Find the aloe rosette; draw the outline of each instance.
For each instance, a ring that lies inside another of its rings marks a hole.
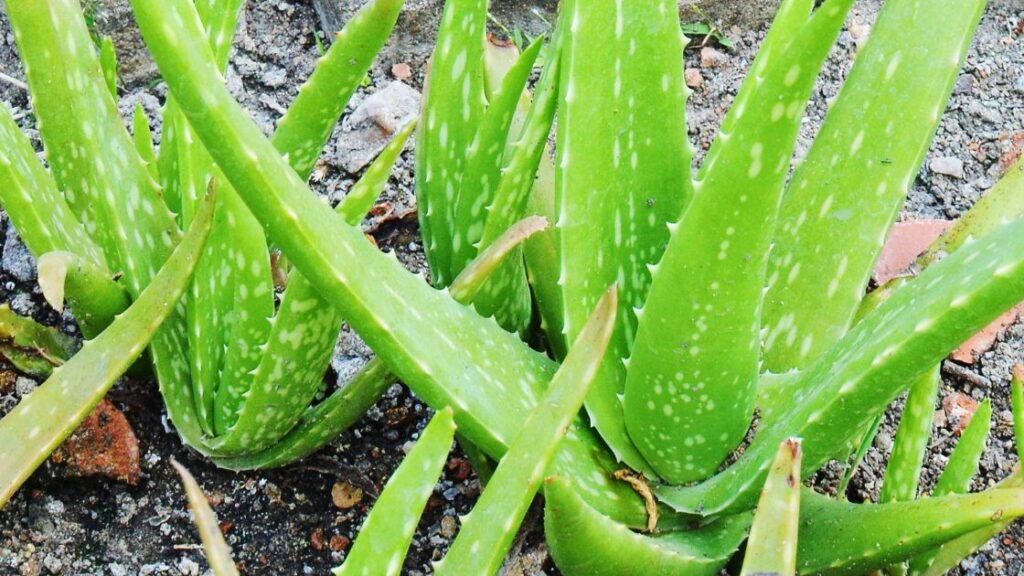
[[[989,427],[984,416],[966,432],[932,496],[918,497],[919,474],[935,390],[935,368],[951,350],[1024,297],[1024,190],[1018,166],[917,263],[917,274],[865,295],[870,271],[930,142],[985,4],[982,0],[887,2],[805,159],[793,165],[796,138],[818,74],[854,4],[853,0],[785,0],[703,164],[694,175],[686,127],[682,36],[674,2],[566,1],[547,45],[531,45],[509,65],[488,56],[486,0],[450,0],[444,9],[417,137],[417,187],[421,228],[434,286],[425,283],[367,243],[353,221],[318,202],[305,183],[306,170],[327,131],[281,127],[267,140],[225,89],[221,75],[233,4],[132,0],[140,27],[171,92],[171,141],[185,152],[161,152],[157,163],[169,204],[186,216],[203,186],[225,189],[218,225],[234,217],[255,239],[280,248],[295,268],[274,326],[183,317],[175,334],[181,352],[200,341],[193,332],[213,328],[224,341],[249,332],[292,337],[299,324],[281,328],[295,286],[308,290],[310,305],[347,320],[379,356],[350,386],[307,412],[289,429],[259,409],[260,387],[235,387],[256,355],[217,347],[171,358],[192,363],[189,385],[164,390],[181,433],[227,466],[271,465],[308,452],[354,414],[342,400],[347,389],[359,406],[395,377],[457,426],[460,439],[499,463],[491,484],[507,491],[482,498],[451,553],[479,573],[493,573],[526,504],[540,485],[546,498],[545,530],[556,562],[565,574],[715,574],[747,542],[746,572],[849,573],[883,570],[934,573],[975,549],[1023,511],[1018,474],[980,495],[966,493]],[[830,460],[853,457],[886,408],[909,388],[909,398],[879,505],[853,505],[799,489],[799,482]],[[252,296],[248,272],[238,274],[221,304],[202,294],[211,269],[200,265],[192,300],[214,312]],[[508,227],[534,213],[555,224],[529,237]],[[384,511],[375,524],[405,538],[408,520]],[[195,364],[201,359],[229,369],[224,387]],[[557,442],[533,438],[524,423],[557,430]],[[99,270],[121,255],[101,238]],[[606,344],[593,344],[594,318],[604,318]],[[270,424],[274,438],[257,438],[247,422]],[[532,96],[524,90],[537,61],[544,64]],[[256,267],[247,255],[215,253],[213,257]],[[405,545],[397,540],[385,566],[390,572]],[[564,394],[563,413],[549,409],[551,395]],[[278,136],[297,130],[313,147]],[[581,357],[591,363],[585,378],[576,372]],[[614,283],[619,301],[601,299]],[[468,294],[457,279],[475,278]],[[437,570],[458,570],[449,558]],[[554,127],[553,156],[545,147]],[[565,374],[580,380],[570,391]]]

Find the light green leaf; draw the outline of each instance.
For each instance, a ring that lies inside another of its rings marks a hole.
[[[586,405],[591,421],[619,459],[640,471],[651,470],[626,434],[620,398],[626,373],[620,359],[629,356],[636,325],[634,308],[643,305],[651,279],[647,266],[658,261],[670,234],[665,223],[675,221],[691,193],[690,170],[691,149],[686,137],[684,109],[688,91],[683,80],[683,52],[686,42],[680,30],[676,3],[669,1],[631,2],[571,0],[562,6],[567,33],[561,52],[556,186],[557,226],[562,260],[559,280],[563,293],[564,313],[563,330],[565,342],[572,342],[607,285],[618,283],[621,293],[616,335]]]
[[[54,368],[60,366],[73,355],[76,347],[73,339],[54,328],[40,324],[30,318],[19,316],[5,303],[0,306],[0,355],[20,371],[34,377],[43,378],[49,377]]]
[[[356,540],[343,565],[333,571],[336,576],[350,576],[368,574],[387,576],[398,576],[421,514],[441,473],[451,447],[455,429],[451,409],[446,409],[437,413],[386,485],[363,525]]]
[[[841,29],[853,0],[828,0],[795,31],[785,47],[772,46],[777,52],[762,72],[751,75],[744,90],[755,93],[741,99],[727,130],[721,133],[696,182],[694,199],[671,228],[672,234],[662,260],[652,268],[653,281],[648,299],[638,311],[639,325],[626,379],[624,403],[627,431],[642,454],[664,480],[677,484],[709,477],[744,438],[753,415],[760,362],[760,315],[768,254],[786,178],[804,110],[818,74]],[[779,21],[788,25],[788,11]]]
[[[936,365],[933,369],[924,374],[912,384],[904,407],[892,452],[884,476],[881,494],[879,499],[881,503],[912,500],[916,497],[921,468],[931,436],[933,417],[941,376],[940,366]]]
[[[752,576],[772,574],[780,576],[795,575],[801,488],[800,476],[801,454],[800,440],[790,438],[780,446],[762,492],[746,548],[741,576]]]
[[[56,311],[62,311],[65,299],[75,313],[76,322],[86,338],[95,337],[113,322],[114,318],[128,307],[131,301],[125,289],[110,277],[110,273],[90,261],[73,253],[60,251],[43,253],[38,260],[38,282],[45,299]]]
[[[930,143],[986,1],[982,0],[918,0],[887,3],[882,9],[867,45],[863,48],[837,101],[833,104],[813,146],[788,185],[771,253],[762,325],[767,330],[764,345],[764,369],[775,372],[808,366],[848,331],[864,293],[873,264]]]

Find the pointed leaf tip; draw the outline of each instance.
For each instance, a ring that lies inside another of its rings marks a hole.
[[[210,506],[205,494],[191,473],[175,459],[171,458],[170,463],[177,471],[185,488],[187,498],[198,530],[203,544],[204,554],[215,576],[237,576],[239,573],[232,558],[230,550],[220,530],[217,518]]]

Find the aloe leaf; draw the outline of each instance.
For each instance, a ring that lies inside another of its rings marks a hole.
[[[1004,173],[1000,181],[988,191],[931,246],[916,260],[915,267],[923,268],[943,255],[956,250],[972,237],[980,237],[1006,223],[1024,216],[1024,159],[1021,159]]]
[[[86,338],[94,337],[104,330],[114,319],[130,305],[130,298],[125,289],[113,279],[107,271],[97,266],[91,261],[70,252],[59,251],[42,254],[38,260],[38,283],[47,302],[57,311],[62,311],[65,299],[75,313],[77,324]]]
[[[531,216],[516,223],[504,234],[491,243],[469,265],[465,266],[448,290],[453,298],[461,302],[471,302],[478,296],[488,283],[492,275],[506,263],[513,253],[517,253],[518,247],[532,236],[545,230],[548,226],[547,220],[538,216]]]
[[[0,201],[26,246],[32,254],[37,255],[53,251],[71,251],[95,262],[100,266],[105,266],[105,259],[101,250],[92,240],[67,203],[50,176],[37,159],[31,144],[15,123],[7,107],[3,105],[0,109],[0,183]]]
[[[873,443],[885,414],[880,414],[870,423],[861,439],[858,448],[849,464],[845,469],[839,485],[836,491],[837,497],[845,499],[849,484],[870,448]]]
[[[959,537],[914,558],[910,563],[909,574],[916,576],[941,576],[946,574],[962,561],[997,535],[1005,530],[1014,520],[1013,516],[1007,517],[1003,515],[984,527]],[[1007,490],[1024,488],[1024,480],[1018,468],[1012,475],[998,484],[994,490]]]
[[[42,378],[49,377],[54,368],[61,365],[73,355],[76,347],[73,339],[53,328],[39,324],[30,318],[19,316],[5,304],[0,305],[0,354],[20,371],[32,376]]]
[[[8,13],[25,66],[41,134],[55,181],[89,234],[97,239],[112,269],[123,272],[127,286],[133,295],[138,295],[167,257],[180,234],[159,198],[156,186],[135,150],[107,87],[78,3],[70,0],[53,0],[44,11],[31,0],[14,0],[7,3]]]
[[[633,310],[644,302],[651,279],[647,266],[658,261],[669,235],[666,223],[675,220],[691,194],[689,166],[692,153],[686,137],[685,102],[689,92],[683,81],[683,52],[686,42],[680,31],[676,6],[666,0],[655,2],[571,1],[564,4],[563,13],[568,28],[560,56],[560,105],[557,135],[556,181],[557,225],[562,260],[560,279],[564,306],[563,335],[571,343],[606,286],[618,282],[621,291],[617,330],[610,351],[586,404],[590,419],[618,458],[637,470],[651,471],[627,434],[620,403],[626,369],[618,359],[628,357],[637,321]]]
[[[484,38],[488,0],[457,0],[446,3],[429,74],[424,89],[424,124],[419,132],[416,149],[416,185],[423,242],[435,285],[446,286],[457,273],[453,260],[454,253],[462,248],[455,243],[464,241],[465,233],[460,229],[471,224],[457,221],[455,216],[464,184],[462,179],[467,161],[465,151],[470,148],[486,109],[484,82]],[[466,182],[467,189],[476,191],[477,182]],[[498,145],[503,147],[504,138]]]
[[[507,164],[502,170],[501,178],[486,210],[486,215],[477,247],[487,247],[514,222],[526,214],[531,189],[536,183],[535,177],[542,162],[547,159],[547,148],[545,144],[551,131],[557,105],[558,85],[560,60],[556,56],[549,59],[537,86],[536,95],[527,113],[521,135],[511,143],[506,154]],[[476,308],[485,316],[494,314],[502,325],[508,328],[522,331],[529,322],[532,310],[532,300],[523,259],[518,256],[508,260],[493,276],[483,294],[474,301]],[[557,55],[560,51],[562,32],[557,32],[547,53]]]
[[[363,416],[367,411],[397,379],[378,357],[371,361],[340,389],[318,404],[306,410],[297,424],[286,434],[265,450],[226,456],[214,456],[213,460],[220,467],[232,470],[242,470],[272,468],[286,465],[315,452],[329,443]]]
[[[987,441],[991,425],[992,408],[990,399],[986,399],[977,409],[972,418],[970,423],[964,431],[933,491],[933,496],[940,496],[956,493],[964,493],[969,490],[971,481],[978,469],[978,465]]]
[[[463,223],[454,233],[458,239],[453,239],[451,259],[453,270],[460,271],[476,254],[476,246],[481,241],[486,216],[485,209],[492,205],[502,175],[507,141],[517,107],[544,42],[539,40],[522,53],[504,77],[500,87],[488,104],[468,150],[462,175],[463,191],[457,198],[454,215],[455,222]]]
[[[996,520],[1024,516],[1024,489],[993,489],[979,494],[959,495],[877,505],[859,505],[836,501],[809,491],[804,494],[800,523],[800,538],[797,567],[801,574],[821,574],[826,575],[861,574],[893,564],[991,524]]]
[[[734,516],[721,519],[710,526],[691,531],[647,536],[633,532],[594,509],[581,498],[567,478],[557,477],[547,480],[545,487],[545,533],[552,556],[562,573],[568,576],[619,576],[623,574],[642,574],[652,576],[709,576],[719,573],[745,537],[750,523],[749,515]]]
[[[921,468],[931,435],[935,403],[941,378],[940,366],[936,365],[933,369],[920,377],[911,385],[900,422],[891,456],[886,469],[879,501],[883,503],[887,502],[912,500],[916,497]]]
[[[562,293],[559,283],[561,258],[559,253],[560,243],[557,234],[557,228],[553,227],[531,238],[525,245],[523,250],[528,280],[533,293],[542,330],[555,357],[559,359],[564,358],[567,352],[567,346],[562,327],[564,312]],[[555,172],[554,164],[545,153],[541,159],[532,188],[528,196],[526,213],[539,215],[553,222],[557,216],[554,196]]]
[[[237,576],[239,573],[232,558],[231,551],[222,534],[215,514],[209,504],[203,491],[189,471],[172,458],[171,463],[178,473],[185,488],[187,500],[203,544],[203,551],[214,576]]]
[[[1005,226],[959,250],[928,269],[890,297],[849,332],[833,349],[800,375],[793,404],[774,422],[766,423],[735,465],[700,485],[687,488],[663,488],[659,495],[678,510],[714,513],[733,507],[750,505],[753,487],[765,476],[774,447],[786,437],[798,434],[807,439],[803,470],[811,471],[846,449],[846,445],[912,381],[943,360],[947,353],[1024,298],[1024,220]]]
[[[346,221],[354,226],[359,224],[366,216],[382,193],[397,160],[417,125],[417,121],[410,121],[399,131],[357,182],[346,195],[339,205],[337,210]]]
[[[99,58],[104,79],[112,97],[116,102],[117,98],[118,61],[115,47],[112,40],[108,37],[104,37],[101,41]]]
[[[374,59],[383,47],[397,20],[404,0],[373,0],[359,10],[338,34],[329,50],[321,59],[309,80],[299,89],[299,93],[287,112],[281,119],[272,140],[276,148],[286,155],[290,163],[302,178],[307,178],[346,105],[365,77]]]
[[[501,457],[509,440],[531,409],[536,406],[542,386],[554,372],[554,363],[490,321],[479,317],[472,309],[423,284],[422,280],[370,245],[360,231],[348,225],[313,195],[233,99],[219,80],[207,46],[183,40],[201,35],[191,5],[184,0],[133,0],[138,23],[171,90],[203,142],[274,241],[323,296],[332,303],[387,364],[421,398],[434,407],[453,406],[462,432],[492,457]],[[607,475],[609,463],[595,437],[577,426],[567,437],[557,457],[559,466],[585,475],[585,493],[590,501],[629,523],[641,525],[647,520],[640,500],[625,487],[613,484]]]
[[[137,104],[133,111],[132,134],[136,150],[140,157],[146,164],[151,176],[154,180],[159,181],[159,177],[158,164],[152,138],[151,128],[147,117],[141,104]]]
[[[617,292],[613,286],[601,300],[550,384],[538,407],[533,411],[503,457],[472,512],[463,519],[460,531],[444,559],[433,566],[436,575],[474,574],[484,576],[496,574],[541,483],[544,475],[562,439],[579,411],[607,348],[614,326],[617,307]]]
[[[0,508],[7,502],[14,492],[95,407],[114,383],[140,355],[161,324],[177,309],[176,305],[185,288],[209,232],[214,203],[211,197],[202,213],[174,251],[163,268],[130,308],[117,318],[109,328],[96,338],[85,342],[79,352],[60,367],[56,367],[47,380],[0,421]]]
[[[930,143],[982,11],[985,0],[962,0],[955,2],[902,2],[885,5],[840,95],[831,109],[810,151],[788,186],[771,252],[763,321],[765,327],[764,368],[777,373],[806,366],[829,349],[850,327],[877,256]],[[909,35],[919,40],[910,45],[905,40]]]
[[[415,445],[389,480],[362,527],[356,540],[343,565],[333,571],[336,576],[363,574],[394,576],[398,575],[422,512],[442,470],[452,444],[455,428],[451,409],[446,409],[437,413],[425,429]]]
[[[795,574],[801,487],[800,479],[801,449],[799,439],[789,439],[780,446],[760,499],[747,544],[741,576],[751,576],[771,574],[782,576]]]
[[[626,379],[624,403],[627,430],[640,451],[665,480],[679,484],[710,476],[746,434],[754,409],[760,360],[760,314],[767,263],[775,222],[803,113],[820,69],[840,31],[852,0],[831,0],[820,7],[792,37],[776,63],[749,81],[757,92],[737,112],[730,131],[719,136],[711,163],[706,163],[695,185],[696,195],[675,225],[662,260],[652,270],[653,281],[648,299],[638,311],[639,325]]]

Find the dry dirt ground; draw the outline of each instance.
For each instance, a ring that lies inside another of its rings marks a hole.
[[[166,425],[159,397],[152,382],[124,379],[109,396],[135,429],[141,452],[142,480],[135,488],[104,479],[71,478],[62,465],[48,464],[39,470],[0,515],[0,574],[202,574],[206,569],[179,485],[167,461],[173,457],[189,466],[209,494],[245,573],[286,574],[324,573],[339,562],[379,490],[429,416],[429,410],[396,384],[360,423],[319,454],[280,470],[240,473],[221,471],[191,453]],[[996,181],[1008,158],[1020,154],[1024,139],[1024,10],[1020,0],[1009,0],[988,9],[947,112],[901,218],[956,218]],[[268,132],[319,57],[315,35],[352,12],[349,0],[332,16],[311,0],[251,2],[239,32],[228,78],[231,90]],[[709,144],[750,63],[765,30],[760,7],[744,16],[741,2],[724,2],[732,7],[711,14],[740,20],[718,21],[736,48],[691,46],[686,60],[697,89],[688,106],[691,137],[704,149]],[[1024,359],[1024,324],[1018,323],[1003,334],[994,349],[965,370],[969,377],[945,374],[942,395],[959,401],[993,398],[995,428],[976,485],[983,488],[1008,474],[1014,462],[1008,398],[1009,366]],[[403,573],[429,573],[430,560],[440,558],[480,489],[463,456],[456,449],[422,520]],[[409,0],[398,30],[372,72],[369,84],[354,98],[353,107],[405,74],[395,64],[409,65],[408,86],[420,90],[438,15],[439,0]],[[385,250],[394,250],[408,267],[426,274],[415,221],[407,213],[414,204],[411,153],[405,153],[383,199],[390,208],[365,223]],[[0,215],[3,249],[0,270],[0,298],[20,312],[74,331],[73,323],[45,306],[34,283],[34,264],[5,218]],[[154,118],[167,91],[155,78],[115,1],[98,13],[97,25],[117,34],[124,63],[121,107],[127,112],[139,101]],[[801,149],[805,149],[870,27],[881,0],[860,1],[820,81],[805,126]],[[1020,574],[1024,568],[1024,531],[1019,524],[960,567],[961,574]],[[337,202],[358,177],[344,169],[353,127],[343,122],[325,152],[316,190]],[[850,489],[851,499],[866,500],[875,496],[894,433],[896,408],[887,420]],[[545,31],[553,15],[555,1],[520,2],[504,0],[492,7],[497,20],[510,28],[518,26],[533,34]],[[519,563],[510,574],[557,574],[546,559],[535,514],[526,522],[531,529],[517,544]],[[351,333],[343,333],[325,383],[332,388],[366,361],[369,353]],[[940,417],[926,463],[925,488],[930,487],[954,442],[954,419]],[[0,84],[0,94],[38,145],[25,92],[10,84]],[[0,15],[0,70],[19,79],[22,75],[6,19]],[[0,414],[7,412],[34,384],[25,378],[0,389]],[[362,491],[361,500],[338,507],[331,496],[338,487]],[[963,174],[951,176],[932,171],[931,166],[948,166],[963,165]],[[815,480],[826,489],[835,482],[828,469]]]

